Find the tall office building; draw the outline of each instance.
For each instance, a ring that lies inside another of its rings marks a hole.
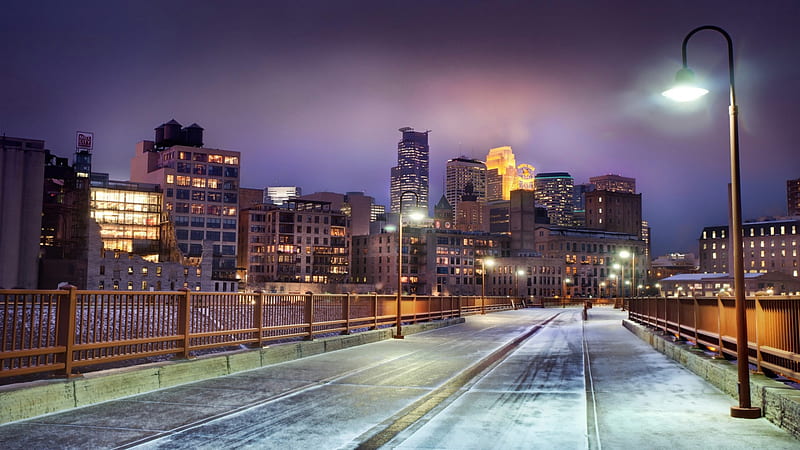
[[[183,128],[180,123],[173,120],[155,128],[155,141],[139,141],[131,166],[130,181],[158,184],[164,192],[164,203],[163,208],[174,227],[177,244],[184,256],[191,258],[201,258],[205,246],[211,246],[213,250],[212,279],[221,281],[221,290],[236,290],[236,262],[240,152],[203,147],[203,129],[196,124]]]
[[[787,193],[788,215],[791,216],[800,216],[800,178],[792,180],[787,180]]]
[[[542,173],[535,176],[535,197],[536,205],[546,208],[551,225],[558,226],[565,226],[569,227],[574,226],[574,199],[573,195],[574,181],[573,177],[567,172],[554,172],[550,173]]]
[[[486,203],[486,165],[481,161],[463,156],[451,159],[447,162],[446,167],[445,196],[449,205],[453,208],[456,219],[456,224],[458,224],[459,206],[468,184],[472,187],[470,195],[476,196],[474,201],[481,203]]]
[[[586,227],[594,229],[612,232],[621,232],[642,237],[642,203],[641,194],[635,194],[626,192],[614,191],[596,190],[585,194],[585,213]]]
[[[285,205],[287,201],[302,196],[302,188],[295,186],[269,186],[264,189],[263,203],[276,205],[280,206]]]
[[[487,181],[487,192],[486,201],[510,200],[510,192],[518,188],[516,161],[512,150],[509,145],[490,149],[486,159]]]
[[[397,165],[391,169],[390,204],[391,212],[396,213],[400,212],[401,196],[403,192],[412,191],[418,195],[419,208],[424,208],[426,214],[428,213],[429,191],[429,154],[428,135],[430,131],[418,132],[409,126],[398,129],[402,134],[402,138],[398,145],[397,156],[398,160]],[[416,206],[417,199],[413,195],[409,194],[402,197],[403,209]]]
[[[614,192],[621,192],[635,194],[636,192],[636,183],[635,178],[631,178],[613,174],[609,174],[605,175],[597,176],[589,178],[590,183],[595,185],[595,189]]]

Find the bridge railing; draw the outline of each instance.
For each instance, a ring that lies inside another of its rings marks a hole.
[[[48,291],[0,290],[0,378],[50,371],[62,376],[72,376],[76,369],[127,360],[140,360],[168,355],[178,358],[190,358],[205,350],[245,347],[259,347],[276,340],[311,339],[322,335],[341,334],[394,325],[398,317],[396,295],[360,294],[285,294],[249,293],[209,293],[184,290],[174,292],[80,291],[72,287],[64,290]],[[520,305],[506,297],[404,296],[401,303],[401,315],[403,323],[414,323],[515,308]]]
[[[632,298],[626,300],[631,319],[661,330],[678,338],[687,340],[706,347],[722,356],[726,354],[735,357],[737,353],[735,307],[735,299],[729,296],[696,298],[689,297],[649,298]],[[757,366],[757,370],[767,369],[794,379],[800,379],[800,296],[756,296],[746,299],[749,362]]]

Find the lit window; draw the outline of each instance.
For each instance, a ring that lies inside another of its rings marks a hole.
[[[168,174],[167,176],[166,174],[166,183],[169,184],[173,184],[174,182],[174,177],[176,177],[172,174]]]

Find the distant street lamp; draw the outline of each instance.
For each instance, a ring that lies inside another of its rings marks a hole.
[[[599,286],[600,288],[600,296],[601,298],[605,298],[604,289],[606,285],[606,283],[604,282],[600,282]]]
[[[481,259],[482,271],[482,284],[481,307],[481,315],[485,314],[485,296],[486,276],[485,278],[486,272],[486,266],[492,267],[495,263],[494,259],[488,257],[484,257],[486,258]]]
[[[658,292],[658,296],[660,297],[662,296],[661,285],[658,283],[657,282],[654,286],[657,288]]]
[[[618,293],[620,297],[624,297],[625,295],[624,280],[625,282],[624,271],[624,266],[618,263],[614,263],[612,267],[620,272],[619,281],[620,284],[618,284],[619,289],[619,293]]]
[[[631,264],[631,296],[635,297],[638,296],[638,292],[634,292],[633,289],[635,285],[636,281],[636,275],[635,264],[636,256],[635,251],[622,250],[619,254],[620,258],[626,259],[631,258]]]
[[[521,291],[520,284],[520,277],[524,276],[527,272],[524,270],[520,269],[516,271],[516,275],[517,275],[516,279],[517,297],[522,301],[523,296]],[[524,308],[524,303],[523,306]]]
[[[408,194],[413,194],[415,198],[415,210],[410,214],[409,218],[413,220],[418,220],[421,215],[417,209],[419,206],[419,195],[414,191],[409,190],[401,192],[399,199],[398,234],[398,258],[397,256],[398,268],[397,272],[398,274],[397,290],[396,305],[397,312],[396,327],[396,333],[394,337],[398,339],[403,339],[402,328],[402,313],[401,308],[402,286],[402,267],[403,225],[402,217],[403,211],[403,197]],[[410,259],[410,251],[409,253],[409,261]]]
[[[608,277],[611,279],[613,284],[614,284],[615,289],[614,293],[616,297],[619,297],[619,285],[618,285],[616,280],[617,276],[615,273],[610,273]]]
[[[695,100],[709,91],[693,85],[693,72],[688,68],[686,50],[689,39],[696,33],[703,30],[711,30],[722,34],[727,43],[729,75],[729,128],[731,185],[729,206],[730,214],[730,229],[733,264],[733,275],[734,279],[737,355],[739,407],[731,407],[731,416],[739,418],[761,418],[761,408],[751,406],[749,378],[749,346],[748,342],[744,275],[740,175],[738,127],[738,108],[735,97],[733,46],[731,36],[720,27],[708,25],[696,28],[688,33],[682,42],[682,58],[683,66],[676,75],[676,86],[662,94],[677,101],[686,101]]]

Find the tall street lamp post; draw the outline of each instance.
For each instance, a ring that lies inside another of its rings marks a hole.
[[[527,272],[524,270],[520,269],[516,271],[517,279],[516,278],[517,295],[521,302],[523,297],[520,286],[520,277],[524,276]]]
[[[403,236],[403,222],[402,218],[403,212],[403,197],[408,194],[413,194],[415,199],[415,204],[417,208],[419,205],[419,195],[414,191],[409,190],[401,192],[399,200],[398,233],[398,255],[397,259],[398,265],[397,275],[398,273],[397,288],[396,307],[397,311],[396,328],[396,333],[394,338],[401,339],[405,338],[402,332],[402,313],[401,308],[402,286],[402,258]],[[419,212],[415,210],[412,214],[414,218],[419,215]]]
[[[694,29],[687,34],[682,43],[682,60],[683,66],[676,75],[676,86],[662,94],[677,101],[690,101],[705,95],[708,91],[693,85],[693,72],[688,68],[686,50],[689,39],[698,31],[711,30],[720,33],[727,41],[729,76],[729,129],[731,186],[730,191],[730,231],[733,262],[733,269],[735,304],[738,382],[739,400],[739,407],[731,407],[731,416],[739,418],[757,418],[761,416],[761,408],[751,406],[749,378],[749,351],[745,297],[742,225],[738,127],[738,108],[735,97],[733,46],[731,36],[718,26],[706,25]]]

